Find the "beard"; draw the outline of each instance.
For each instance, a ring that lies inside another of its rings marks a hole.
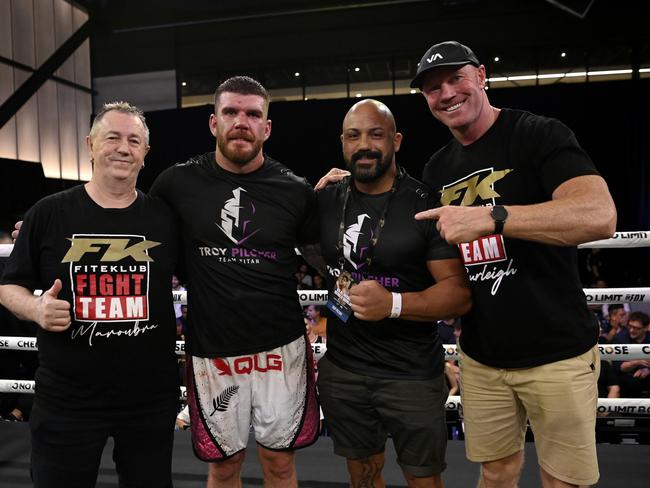
[[[393,157],[393,152],[384,156],[382,152],[378,151],[373,151],[363,150],[355,153],[348,159],[346,159],[346,165],[351,174],[353,179],[361,183],[369,183],[377,180],[383,176],[391,166]],[[376,164],[371,167],[360,167],[356,164],[358,160],[363,158],[370,159],[376,159]]]
[[[258,155],[262,149],[263,141],[260,139],[255,139],[251,134],[234,134],[229,137],[222,134],[217,134],[217,145],[221,153],[231,162],[236,165],[243,166],[248,163]],[[250,146],[243,147],[238,145],[234,147],[230,145],[231,139],[234,137],[241,137],[250,143]]]

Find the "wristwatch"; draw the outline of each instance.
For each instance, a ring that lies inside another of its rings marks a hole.
[[[490,215],[494,219],[495,223],[495,227],[494,234],[502,234],[505,222],[508,216],[508,212],[502,205],[496,205],[492,207]]]

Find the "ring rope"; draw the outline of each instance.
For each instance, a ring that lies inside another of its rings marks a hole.
[[[623,413],[630,414],[650,414],[650,399],[640,398],[619,398],[615,399],[603,398],[598,398],[598,413],[606,413],[604,412],[619,414]],[[31,394],[35,394],[35,382],[28,380],[18,380],[6,379],[0,381],[0,393]],[[460,396],[449,396],[446,402],[446,410],[451,411],[458,410],[460,405],[462,404]],[[180,386],[181,393],[180,400],[186,400],[187,396],[187,392],[186,387]]]
[[[627,288],[584,288],[583,292],[589,304],[631,303],[650,303],[650,287],[629,287]],[[323,305],[327,303],[328,297],[328,290],[297,290],[298,297],[301,306],[314,305]],[[173,304],[187,305],[187,291],[172,291]],[[43,289],[34,290],[34,295],[38,296],[42,295]]]
[[[610,360],[623,361],[635,359],[650,359],[650,344],[599,344],[598,346],[602,360]],[[0,336],[0,349],[13,350],[36,351],[38,350],[36,337],[6,337]],[[445,355],[445,360],[457,360],[456,344],[444,344],[443,347]],[[320,359],[325,353],[327,349],[326,343],[311,343],[313,355],[316,359]],[[185,341],[176,341],[175,350],[177,355],[185,355]]]
[[[627,288],[583,288],[588,304],[623,303],[650,303],[650,287],[631,287]],[[327,303],[328,295],[328,290],[298,290],[297,293],[301,306],[314,305],[323,305]],[[172,291],[174,303],[183,305],[187,305],[187,291]]]
[[[578,249],[589,248],[625,248],[646,247],[650,246],[650,231],[632,231],[630,232],[616,232],[612,237],[612,238],[588,242],[578,245]]]
[[[591,248],[623,248],[646,247],[650,247],[650,231],[629,231],[627,232],[616,232],[611,238],[588,242],[578,245],[578,249]],[[0,257],[6,257],[10,255],[13,248],[13,244],[0,244]],[[298,250],[296,254],[300,254]]]

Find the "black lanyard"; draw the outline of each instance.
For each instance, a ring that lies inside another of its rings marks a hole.
[[[373,232],[373,237],[371,240],[365,261],[368,270],[370,266],[374,255],[374,251],[379,241],[380,234],[385,224],[386,219],[389,207],[393,197],[397,191],[402,180],[406,173],[402,167],[397,166],[397,174],[394,180],[388,197],[382,210],[381,215]],[[347,205],[354,186],[351,182],[351,177],[346,177],[342,184],[342,190],[344,193],[342,204],[341,218],[338,231],[338,235],[337,250],[339,254],[339,263],[343,270],[345,259],[343,252],[343,239],[345,231],[345,221]]]

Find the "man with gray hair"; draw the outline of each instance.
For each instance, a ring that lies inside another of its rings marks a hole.
[[[36,374],[36,395],[31,417],[32,477],[36,488],[89,488],[95,485],[101,456],[108,437],[114,437],[113,457],[121,486],[171,488],[171,460],[174,426],[179,389],[176,369],[174,316],[169,287],[177,253],[175,227],[171,212],[163,203],[136,190],[136,181],[149,148],[149,133],[142,111],[124,102],[106,104],[95,119],[86,141],[94,172],[88,183],[51,195],[37,202],[27,213],[0,283],[0,302],[20,318],[38,323],[39,368]],[[46,290],[39,297],[33,294],[36,289]]]

